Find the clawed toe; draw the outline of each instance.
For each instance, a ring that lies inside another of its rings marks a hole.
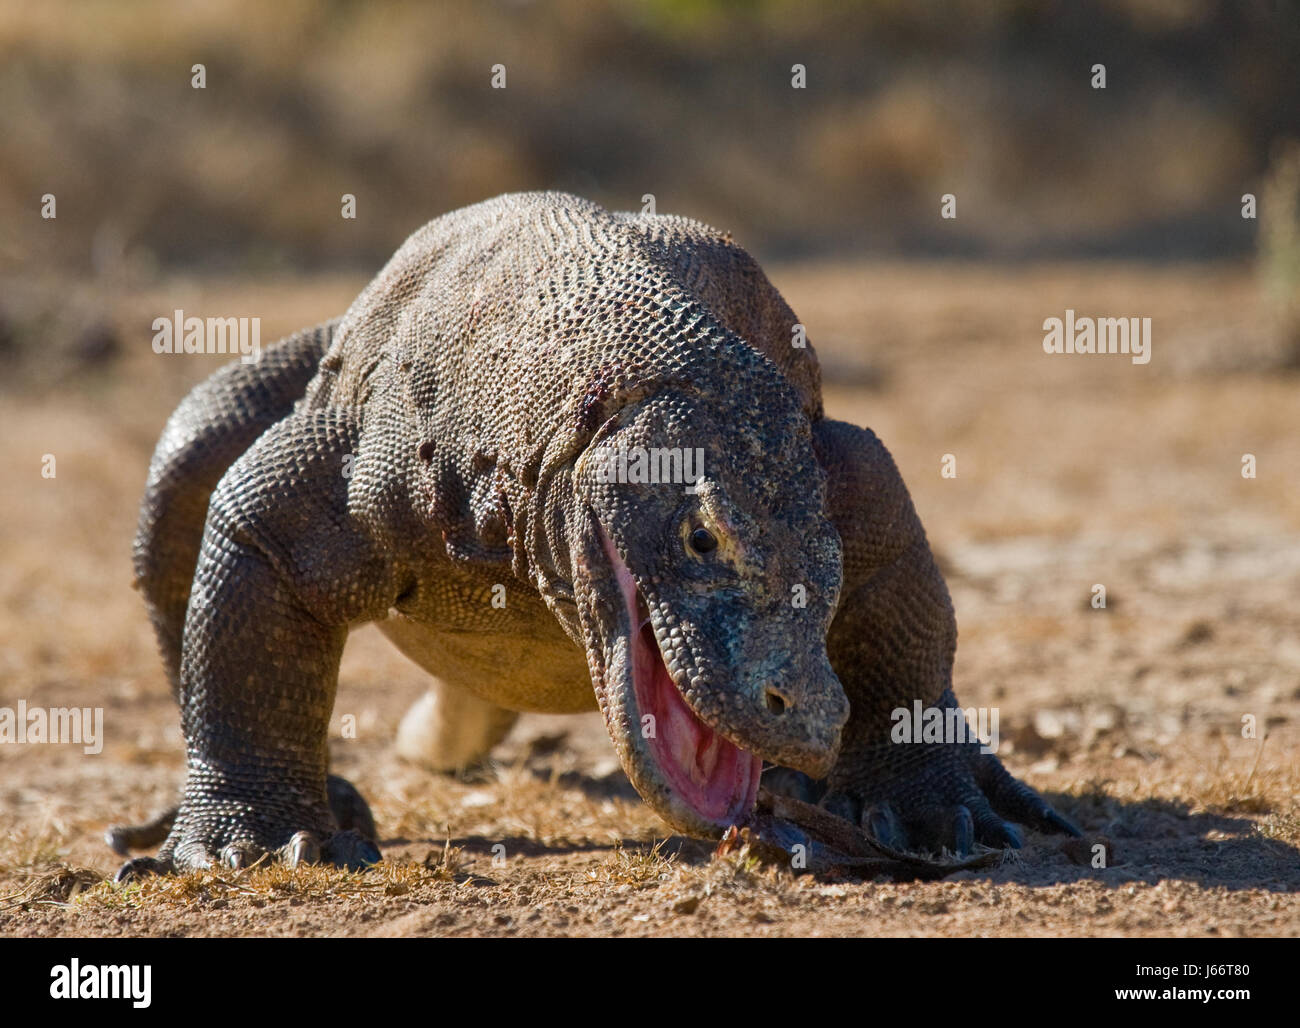
[[[152,857],[136,857],[122,864],[114,876],[114,883],[120,885],[134,882],[151,875],[168,873],[173,870],[171,863]]]
[[[907,834],[891,805],[887,803],[869,805],[862,818],[862,826],[868,834],[883,846],[897,850],[906,850],[908,842]]]
[[[300,831],[294,835],[288,844],[281,851],[282,859],[291,867],[296,867],[302,864],[315,864],[320,862],[322,853],[322,847],[319,839],[315,834],[307,831]]]
[[[229,843],[220,849],[218,859],[214,859],[202,842],[190,840],[176,845],[170,858],[138,857],[124,863],[115,874],[114,881],[119,884],[136,881],[148,875],[209,869],[217,865],[238,871],[252,868],[274,859],[290,867],[326,863],[352,870],[361,870],[383,860],[376,844],[355,830],[334,833],[324,845],[315,833],[306,830],[295,833],[288,843],[272,852],[255,843],[247,841]]]
[[[1067,834],[1077,838],[1083,837],[1083,832],[1070,821],[1048,806],[1040,817],[1040,821],[1044,824],[1047,831]]]
[[[382,856],[376,844],[353,829],[336,833],[329,839],[322,850],[323,859],[337,866],[352,870],[362,870],[381,861]]]
[[[250,868],[266,859],[266,851],[261,847],[249,842],[230,843],[221,850],[221,863],[234,870],[242,870]]]
[[[899,852],[937,852],[947,849],[962,858],[979,846],[1019,849],[1024,846],[1023,831],[1013,821],[1038,831],[1081,837],[1081,832],[1071,821],[1056,812],[1037,792],[1010,774],[996,756],[956,747],[934,750],[925,761],[918,762],[899,775],[881,774],[888,760],[878,760],[870,772],[842,782],[821,800],[820,807],[830,814],[859,826],[880,845]]]
[[[1014,777],[993,754],[982,755],[976,766],[976,779],[994,807],[1004,816],[1047,833],[1062,833],[1081,838],[1083,833],[1070,821],[1058,813],[1032,788]]]

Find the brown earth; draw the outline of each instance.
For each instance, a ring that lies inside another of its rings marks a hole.
[[[894,451],[947,573],[961,627],[955,689],[964,703],[999,709],[1003,759],[1089,832],[1088,846],[1039,835],[995,869],[928,884],[810,877],[671,836],[627,786],[597,716],[522,718],[492,770],[469,782],[431,776],[395,761],[389,745],[400,715],[422,692],[421,674],[370,628],[355,633],[344,659],[333,727],[335,764],[373,803],[386,862],[366,873],[274,868],[158,879],[120,889],[103,880],[119,863],[100,840],[107,823],[148,815],[174,797],[184,769],[178,721],[128,569],[136,506],[151,448],[169,410],[220,358],[154,356],[147,325],[163,311],[262,313],[264,340],[343,310],[361,278],[227,282],[171,280],[155,288],[64,294],[39,281],[7,283],[9,317],[54,323],[49,351],[0,346],[0,610],[0,706],[103,706],[106,743],[98,756],[73,745],[0,745],[0,933],[7,935],[1300,935],[1300,489],[1300,380],[1275,337],[1246,267],[852,265],[770,268],[824,358],[829,414],[873,427]],[[1153,318],[1153,361],[1139,367],[1123,356],[1045,356],[1041,323],[1070,307],[1083,314]],[[1090,843],[1110,839],[1110,867],[1092,867]],[[57,477],[41,478],[42,455],[56,455]],[[357,739],[341,738],[344,714],[356,715]],[[1255,454],[1258,477],[1242,478],[1242,455]],[[940,477],[943,455],[955,456],[957,477]],[[1094,584],[1106,586],[1106,608],[1091,607]],[[1257,724],[1256,738],[1243,738],[1243,717]]]

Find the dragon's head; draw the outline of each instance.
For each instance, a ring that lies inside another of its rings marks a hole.
[[[814,456],[809,424],[788,386],[779,383],[755,396],[744,418],[734,406],[671,387],[622,406],[602,426],[575,463],[567,522],[578,616],[597,699],[624,768],[640,794],[671,826],[694,835],[715,836],[728,825],[744,821],[754,806],[763,759],[824,778],[833,764],[848,711],[847,698],[828,660],[825,641],[842,579],[839,536],[824,514],[824,476]]]

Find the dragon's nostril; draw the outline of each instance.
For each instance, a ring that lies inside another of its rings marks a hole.
[[[772,689],[768,689],[765,693],[765,703],[768,710],[774,714],[783,714],[787,706],[787,701],[780,693]]]

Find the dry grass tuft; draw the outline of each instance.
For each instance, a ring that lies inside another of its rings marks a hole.
[[[663,853],[664,841],[660,840],[648,848],[627,849],[621,844],[616,845],[613,854],[609,859],[587,872],[587,878],[590,883],[608,886],[623,886],[637,889],[656,886],[673,879],[676,869],[674,855]]]
[[[24,868],[11,872],[10,876],[22,883],[16,892],[0,897],[0,910],[15,907],[27,909],[32,905],[46,904],[65,905],[72,903],[77,897],[103,881],[103,875],[92,869],[72,866],[65,863],[58,863],[52,866]]]

